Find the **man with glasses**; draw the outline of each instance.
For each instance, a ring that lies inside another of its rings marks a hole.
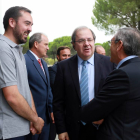
[[[75,29],[72,35],[72,44],[77,53],[78,54],[64,61],[58,63],[57,72],[55,81],[54,86],[54,104],[53,108],[57,132],[60,140],[88,140],[92,139],[95,140],[98,127],[99,126],[95,124],[100,124],[103,120],[96,122],[92,123],[85,123],[78,119],[78,113],[83,105],[87,103],[95,97],[96,97],[102,86],[106,78],[109,74],[114,68],[114,64],[110,62],[110,58],[96,53],[94,53],[95,47],[94,45],[95,41],[95,35],[92,30],[84,26]]]
[[[111,43],[111,61],[117,64],[116,70],[110,73],[103,87],[98,95],[90,102],[82,108],[79,115],[81,120],[87,123],[91,123],[91,122],[99,119],[104,118],[104,123],[100,126],[100,130],[97,136],[97,140],[140,140],[140,108],[139,110],[140,102],[140,58],[138,57],[140,54],[140,33],[137,29],[131,28],[123,28],[118,30],[117,34],[112,38]]]

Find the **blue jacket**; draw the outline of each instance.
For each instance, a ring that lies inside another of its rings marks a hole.
[[[52,111],[52,102],[53,98],[50,86],[50,83],[48,69],[47,65],[45,61],[41,59],[42,64],[45,72],[45,74],[44,75],[43,71],[40,66],[38,62],[34,56],[30,51],[26,51],[28,52],[24,55],[25,57],[27,70],[28,76],[28,78],[30,89],[32,93],[35,104],[36,109],[39,117],[43,118],[46,122],[50,122],[50,114]]]

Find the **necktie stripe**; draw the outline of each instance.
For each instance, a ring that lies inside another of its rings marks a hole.
[[[85,83],[88,79],[86,76],[84,80],[84,78],[82,79],[81,80],[81,85],[84,84],[85,84]]]
[[[81,78],[80,83],[81,98],[81,104],[82,106],[88,103],[89,102],[89,98],[88,83],[88,74],[86,65],[87,61],[83,61],[82,64]]]
[[[88,87],[87,86],[83,84],[84,85],[80,87],[80,89],[83,93],[84,92],[83,89],[88,89]]]
[[[89,102],[89,98],[88,83],[88,73],[86,65],[87,61],[83,61],[82,64],[81,78],[80,83],[81,98],[81,106],[82,106],[88,103]],[[86,123],[82,122],[84,126]]]

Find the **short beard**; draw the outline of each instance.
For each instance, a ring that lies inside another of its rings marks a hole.
[[[22,34],[19,33],[19,27],[17,25],[14,29],[14,33],[13,31],[14,35],[14,37],[15,37],[18,43],[19,44],[26,43],[27,39],[28,38],[22,39]]]

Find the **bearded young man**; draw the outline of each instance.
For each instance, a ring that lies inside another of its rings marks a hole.
[[[0,139],[3,140],[7,140],[5,139],[12,140],[26,140],[26,137],[29,133],[31,129],[32,134],[39,133],[37,134],[41,133],[42,127],[44,126],[44,122],[42,118],[38,117],[34,104],[34,103],[30,89],[28,83],[27,74],[24,56],[23,56],[22,52],[22,48],[20,44],[24,43],[27,41],[27,37],[32,30],[32,26],[33,22],[31,15],[31,11],[28,9],[24,7],[15,6],[8,9],[5,14],[3,21],[5,31],[4,35],[0,35],[0,91]],[[30,124],[31,121],[31,126]]]

